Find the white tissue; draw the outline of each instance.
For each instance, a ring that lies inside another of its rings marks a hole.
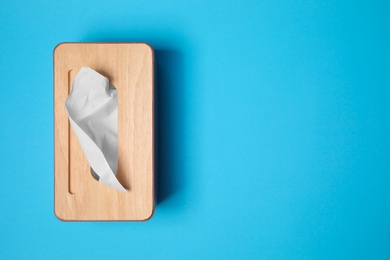
[[[98,177],[100,182],[106,185],[121,191],[126,191],[116,177],[118,166],[118,140],[117,135],[118,109],[118,100],[116,88],[110,84],[108,79],[92,69],[88,67],[82,67],[74,79],[71,91],[65,103],[71,125],[91,167]]]

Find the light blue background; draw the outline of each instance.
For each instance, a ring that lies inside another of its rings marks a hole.
[[[288,1],[270,0],[222,1],[218,0],[112,1],[36,1],[4,0],[0,6],[0,116],[1,120],[0,137],[0,259],[290,259],[390,259],[390,126],[389,122],[390,110],[390,6],[388,1]],[[147,41],[155,48],[157,67],[157,173],[159,177],[158,204],[153,218],[145,223],[62,223],[53,215],[53,100],[52,49],[62,41]]]

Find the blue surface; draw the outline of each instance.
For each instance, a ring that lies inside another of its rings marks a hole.
[[[0,259],[281,259],[390,259],[390,234],[390,104],[390,21],[388,1],[254,1],[230,2],[214,0],[180,1],[36,1],[4,0],[0,8],[0,76],[1,80],[0,107],[1,128],[0,155]],[[53,102],[52,51],[56,44],[64,41],[147,41],[155,48],[157,64],[157,97],[158,130],[157,136],[158,204],[153,218],[145,223],[62,223],[53,215]]]

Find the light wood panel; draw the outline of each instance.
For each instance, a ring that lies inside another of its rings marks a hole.
[[[153,49],[145,43],[61,43],[54,50],[54,151],[55,155],[54,202],[55,215],[61,220],[66,221],[140,221],[149,219],[152,215],[154,210],[154,190],[153,105]],[[65,101],[69,93],[74,78],[80,68],[86,66],[90,67],[108,78],[116,88],[118,92],[118,172],[117,177],[128,192],[121,192],[108,187],[97,181],[91,176],[89,164],[70,125],[65,108]]]

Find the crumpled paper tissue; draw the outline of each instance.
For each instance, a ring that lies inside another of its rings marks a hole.
[[[110,83],[108,79],[94,70],[88,67],[82,67],[75,77],[70,93],[65,103],[71,125],[74,132],[83,150],[90,165],[93,177],[102,183],[115,189],[126,192],[126,190],[121,184],[116,177],[118,166],[118,96],[115,87]]]

